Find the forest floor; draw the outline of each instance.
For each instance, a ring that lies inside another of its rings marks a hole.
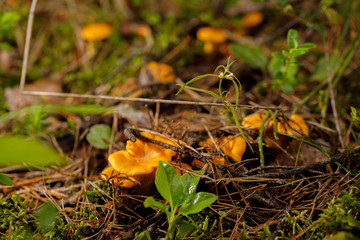
[[[0,0],[0,220],[0,239],[224,239],[360,239],[360,151],[359,82],[360,66],[360,4],[357,0],[341,1],[221,1],[150,0],[28,1]],[[171,208],[185,194],[179,205],[189,204],[190,198],[198,196],[201,203],[194,201],[189,214]],[[192,193],[176,192],[176,187],[186,187],[186,181],[200,181]],[[167,170],[161,176],[159,160],[171,163],[178,173],[173,175]],[[175,228],[171,229],[167,207],[176,215]],[[145,207],[151,196],[162,204]]]

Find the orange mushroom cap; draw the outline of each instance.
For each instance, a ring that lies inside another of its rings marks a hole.
[[[150,83],[150,80],[152,80],[156,82],[174,82],[176,78],[173,69],[170,65],[153,61],[152,61],[148,63],[147,62],[146,66],[141,69],[140,76],[140,81],[143,85],[144,84]],[[150,79],[149,78],[150,75]]]
[[[112,26],[106,23],[92,23],[94,24],[89,24],[82,28],[81,31],[81,36],[84,40],[92,42],[93,41],[100,41],[106,39],[111,33],[113,29]]]
[[[259,130],[261,126],[263,120],[265,116],[264,114],[260,113],[253,113],[243,118],[242,123],[243,126],[249,128],[256,129],[254,130]]]
[[[203,28],[199,28],[196,34],[198,40],[200,40],[204,42],[204,52],[206,53],[210,53],[214,51],[214,44],[220,44],[226,41],[226,36],[225,32],[221,29],[216,28],[212,27],[201,27]]]
[[[239,136],[233,138],[233,136],[228,136],[224,138],[223,138],[220,144],[220,146],[226,155],[230,156],[231,157],[238,162],[240,162],[245,151],[246,147],[246,142],[243,137]]]
[[[308,136],[309,132],[309,131],[308,127],[303,119],[303,118],[298,115],[291,115],[287,122],[285,122],[282,117],[277,121],[276,126],[277,132],[283,133],[292,136],[300,136],[299,132],[305,135]],[[265,136],[266,136],[274,141],[280,145],[280,146],[285,147],[288,143],[287,139],[288,139],[286,136],[278,135],[278,139],[276,140],[273,133],[274,123],[272,119],[269,123],[267,128],[265,132]],[[265,139],[265,141],[270,147],[274,147],[274,144],[270,141]]]
[[[221,29],[216,28],[212,27],[201,27],[203,28],[199,28],[196,34],[198,40],[204,41],[205,42],[209,42],[213,43],[218,44],[222,43],[226,41],[226,37],[225,32]]]
[[[246,141],[240,136],[235,137],[230,135],[230,136],[225,137],[220,141],[219,146],[225,154],[229,156],[238,162],[240,162],[245,151],[246,147]],[[210,138],[209,138],[204,141],[205,142],[200,142],[200,146],[202,146],[209,145],[208,149],[212,150],[216,149],[212,142]],[[213,162],[222,164],[223,161],[220,159],[216,159],[218,158],[217,156]],[[217,142],[219,138],[215,138],[214,141]]]
[[[149,174],[156,170],[159,160],[163,161],[170,162],[172,157],[176,154],[176,152],[158,145],[137,139],[134,143],[128,140],[126,146],[126,150],[122,150],[111,154],[108,159],[112,167],[117,171],[122,174],[129,176],[134,176],[138,175]],[[168,139],[146,132],[142,132],[141,135],[156,140],[167,143],[171,145],[176,145]]]
[[[137,35],[141,37],[145,38],[149,37],[152,33],[152,32],[151,28],[147,25],[143,24],[138,24],[135,29],[135,31],[136,35]]]
[[[249,11],[242,19],[242,23],[244,27],[249,28],[256,26],[262,22],[263,20],[263,16],[261,12],[257,11]]]
[[[290,116],[290,123],[289,123],[292,128],[302,133],[307,136],[309,135],[309,129],[304,120],[301,116],[294,114]]]

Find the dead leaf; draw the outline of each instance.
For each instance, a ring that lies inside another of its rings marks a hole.
[[[40,103],[42,102],[54,104],[59,103],[63,103],[63,98],[56,97],[50,96],[40,96],[26,95],[21,93],[19,86],[14,88],[5,88],[5,98],[8,105],[8,110],[12,111],[31,105]],[[62,86],[63,74],[55,74],[50,77],[38,80],[33,83],[25,85],[24,90],[29,91],[55,92],[62,92]]]

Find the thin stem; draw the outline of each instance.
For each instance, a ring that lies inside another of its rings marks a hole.
[[[33,0],[31,4],[30,10],[28,18],[28,21],[26,33],[26,37],[24,50],[23,63],[21,73],[20,86],[20,90],[23,90],[25,85],[25,81],[27,69],[28,59],[29,55],[30,43],[32,33],[32,29],[34,16],[35,9],[37,4],[37,0]]]
[[[265,162],[263,150],[263,137],[264,127],[267,120],[269,116],[269,112],[268,110],[263,120],[262,121],[259,131],[258,145],[260,157],[260,166],[265,166]],[[275,121],[274,124],[275,125],[276,125]]]
[[[328,74],[327,81],[329,86],[330,100],[331,105],[335,122],[336,128],[336,130],[338,134],[338,136],[342,149],[345,149],[345,146],[344,141],[342,137],[339,120],[338,117],[337,109],[336,108],[335,95],[333,87],[331,73],[329,59],[329,54],[328,43],[325,43],[325,57],[327,69],[327,76]]]

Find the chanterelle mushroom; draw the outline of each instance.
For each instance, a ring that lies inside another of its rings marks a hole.
[[[153,61],[147,63],[141,70],[139,77],[139,83],[143,85],[152,83],[157,82],[174,82],[176,78],[173,69],[170,65]]]
[[[176,154],[176,152],[161,146],[138,139],[134,142],[128,140],[126,144],[126,150],[122,150],[111,154],[108,159],[111,166],[118,174],[122,174],[127,177],[133,177],[141,184],[139,187],[141,193],[146,194],[151,192],[154,181],[156,169],[160,160],[163,161],[170,162],[172,157]],[[146,132],[140,132],[143,136],[172,145],[176,145],[173,142],[163,137]],[[105,169],[102,173],[106,176],[111,176],[108,169]]]
[[[235,137],[230,135],[221,139],[220,143],[218,144],[224,153],[234,159],[235,161],[240,162],[245,151],[246,147],[246,143],[243,137],[239,136]],[[215,150],[215,147],[212,142],[210,138],[205,141],[205,142],[199,144],[204,146],[205,144],[209,146],[209,149]],[[220,158],[220,160],[217,156],[214,161],[216,163],[220,163],[220,164],[225,161],[224,160]],[[217,142],[219,138],[214,138],[215,142]]]
[[[242,23],[243,27],[248,28],[250,28],[259,25],[263,20],[263,16],[261,12],[257,11],[251,11],[246,14],[245,15],[242,19]]]
[[[265,114],[259,113],[252,113],[254,114],[247,115],[247,116],[243,118],[242,122],[242,126],[253,129],[258,130],[260,129],[262,122],[265,116]]]
[[[86,47],[87,47],[86,52],[91,55],[95,53],[94,48],[95,50],[94,43],[96,41],[101,41],[107,38],[111,33],[113,29],[112,26],[106,23],[95,23],[87,25],[81,29],[81,37],[88,43]]]
[[[203,28],[199,28],[196,34],[198,40],[200,40],[204,42],[204,52],[206,53],[210,53],[214,51],[215,45],[221,44],[222,43],[226,41],[226,37],[225,32],[221,29],[216,28],[212,27],[201,27]]]
[[[81,37],[85,40],[91,42],[96,41],[100,41],[106,39],[111,33],[113,29],[112,30],[112,26],[106,23],[95,23],[87,25],[81,29]]]
[[[302,134],[308,137],[309,131],[308,127],[303,119],[303,118],[298,115],[291,115],[289,119],[286,122],[281,116],[276,123],[276,130],[277,132],[286,134],[291,136],[295,136],[299,137]],[[265,136],[271,139],[271,141],[266,139],[265,138],[265,142],[271,147],[275,147],[275,145],[272,141],[274,141],[282,147],[286,146],[288,142],[288,137],[278,134],[277,135],[278,139],[275,139],[273,132],[274,128],[274,122],[275,121],[271,120],[268,125],[268,126],[265,131]]]

